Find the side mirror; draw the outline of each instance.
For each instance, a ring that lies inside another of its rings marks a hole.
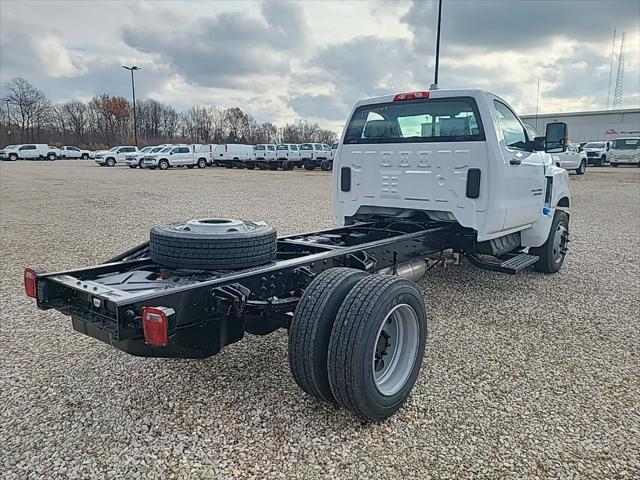
[[[563,122],[556,122],[547,124],[545,138],[545,146],[544,150],[549,153],[558,153],[565,152],[567,149],[568,140],[567,135],[567,125]]]

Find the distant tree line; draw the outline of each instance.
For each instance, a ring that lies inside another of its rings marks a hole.
[[[119,144],[133,144],[133,104],[123,97],[104,94],[97,95],[86,101],[76,99],[53,105],[41,91],[22,78],[16,78],[6,83],[0,109],[0,145],[28,143],[47,143],[53,145],[75,145],[84,148],[102,148]],[[249,114],[237,107],[227,108],[197,105],[185,112],[178,112],[171,106],[152,99],[144,99],[136,102],[136,111],[139,146],[166,143],[300,143],[305,142],[334,143],[337,137],[335,132],[301,119],[283,126],[277,126],[270,122],[258,122]]]

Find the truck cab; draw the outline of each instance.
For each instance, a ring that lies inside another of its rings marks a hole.
[[[547,239],[556,207],[570,207],[570,197],[567,171],[555,166],[552,157],[566,151],[566,138],[551,140],[547,128],[546,149],[543,138],[532,138],[513,108],[503,99],[486,91],[470,90],[437,90],[385,96],[361,101],[356,104],[351,114],[334,161],[333,198],[336,214],[340,222],[345,225],[381,216],[408,218],[419,212],[434,220],[456,223],[475,232],[478,243],[508,237],[518,247],[540,247]],[[566,124],[549,124],[552,131],[563,125],[565,129],[555,133],[566,136]]]
[[[619,165],[633,165],[640,166],[640,137],[629,137],[627,138],[621,138],[613,140],[609,153],[609,159],[611,166],[616,167]]]

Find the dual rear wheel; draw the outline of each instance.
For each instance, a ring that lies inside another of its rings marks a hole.
[[[421,367],[427,334],[424,301],[414,282],[392,276],[378,275],[347,268],[332,268],[318,275],[307,288],[295,311],[289,332],[289,362],[294,379],[304,391],[324,401],[344,407],[372,421],[381,421],[396,412],[407,399],[416,381]]]

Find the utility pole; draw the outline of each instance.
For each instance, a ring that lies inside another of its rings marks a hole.
[[[537,90],[536,105],[535,124],[535,128],[537,132],[538,126],[538,118],[539,106],[540,86],[540,79],[538,79],[537,84]]]
[[[608,109],[610,108],[611,100],[611,94],[612,76],[614,60],[614,53],[616,37],[617,32],[615,28],[613,34],[613,39],[611,52],[610,69],[608,86],[608,90],[607,103],[606,108]]]
[[[137,126],[136,105],[135,88],[134,75],[134,71],[140,70],[140,67],[135,66],[128,67],[123,65],[122,68],[131,71],[132,95],[133,100],[134,134],[134,142],[136,147],[138,146],[137,133]]]
[[[443,0],[439,0],[438,7],[438,18],[437,29],[436,48],[435,61],[434,82],[429,89],[438,89],[439,67],[440,46],[441,28],[442,4]]]
[[[7,112],[7,132],[9,139],[9,143],[13,142],[12,141],[11,129],[10,108],[10,99],[8,98],[2,98],[0,101],[5,102],[6,102]]]

